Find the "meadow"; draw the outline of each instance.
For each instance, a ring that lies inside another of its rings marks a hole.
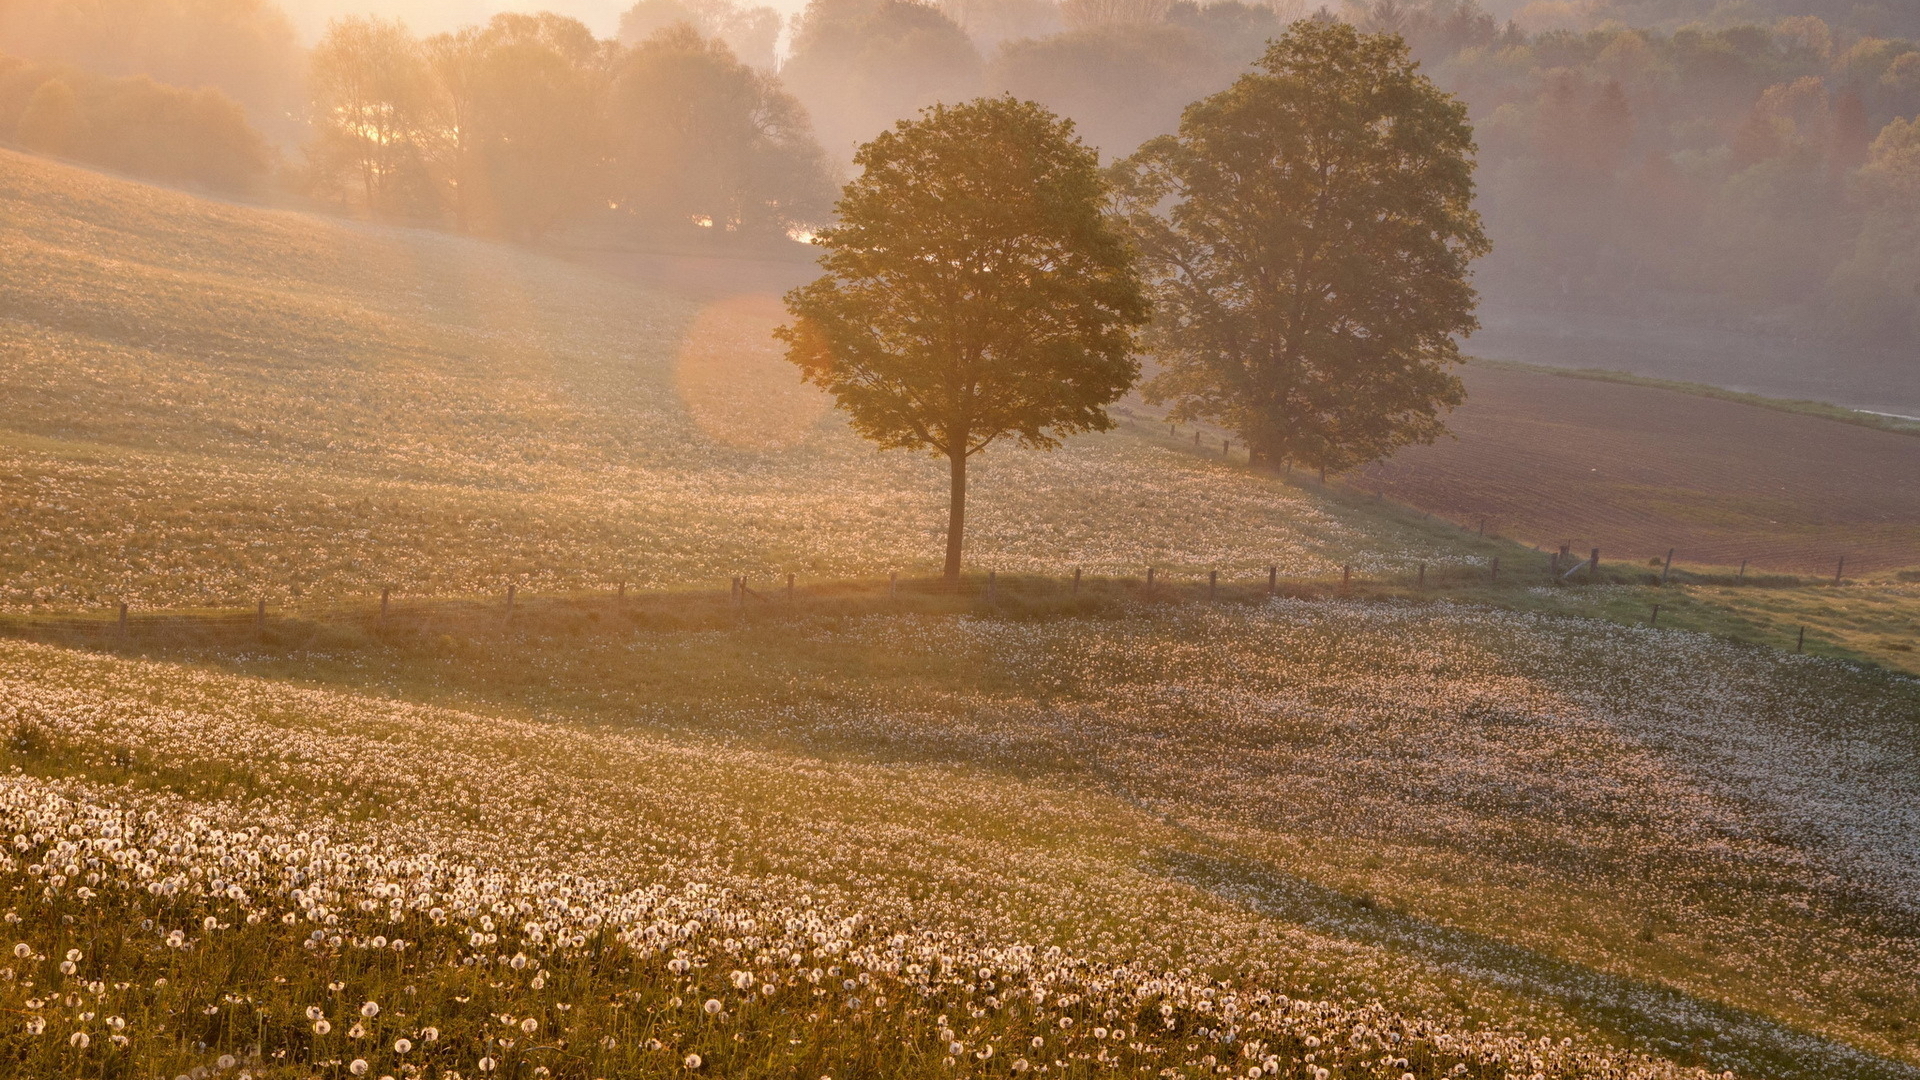
[[[942,466],[930,459],[878,453],[849,434],[773,351],[779,305],[765,297],[697,301],[574,264],[424,232],[380,230],[208,202],[16,156],[0,156],[0,252],[11,277],[0,311],[0,392],[10,404],[0,430],[0,501],[16,524],[0,553],[0,607],[286,603],[373,595],[467,595],[725,580],[737,573],[826,577],[922,571],[945,524]],[[1133,438],[1086,439],[1053,456],[999,448],[984,455],[975,484],[972,561],[1003,572],[1136,571],[1149,564],[1325,575],[1348,563],[1375,570],[1456,557],[1411,530],[1395,533],[1230,467]]]
[[[848,613],[584,634],[532,620],[510,635],[309,653],[260,650],[141,660],[12,643],[3,647],[16,925],[39,967],[16,966],[15,994],[41,1002],[51,1038],[15,1032],[17,1053],[166,1070],[284,1049],[286,1065],[405,1064],[385,1043],[407,1037],[435,1069],[471,1070],[482,1057],[565,1076],[660,1070],[692,1053],[743,1076],[791,1068],[796,1054],[840,1075],[877,1075],[894,1052],[944,1069],[944,1044],[1056,1070],[1172,1068],[1187,1076],[1263,1065],[1251,1042],[1336,1075],[1670,1075],[1621,1046],[1759,1075],[1911,1075],[1914,1015],[1912,685],[1685,635],[1447,606],[1283,601],[1025,621]],[[405,1012],[331,1047],[308,1036],[307,1007],[347,1032],[363,999]],[[533,1019],[572,1049],[535,1054],[480,1018]],[[109,1039],[108,1015],[146,1039],[74,1056],[73,1033]],[[115,948],[102,928],[137,915],[153,929]],[[71,947],[99,964],[65,980],[50,971]],[[1125,1018],[1118,1045],[1070,1042]],[[835,959],[855,987],[805,981]],[[801,919],[812,938],[748,932]],[[1181,1011],[1232,995],[1235,1014]],[[1728,678],[1673,680],[1674,662]]]
[[[771,299],[672,289],[596,262],[205,200],[0,152],[0,505],[0,950],[0,1063],[20,1077],[532,1078],[1231,1075],[1333,1080],[1920,1076],[1920,870],[1912,855],[1920,801],[1912,629],[1920,584],[1883,571],[1838,588],[1800,577],[1611,561],[1599,576],[1562,582],[1543,551],[1356,490],[1257,474],[1130,403],[1122,428],[1046,456],[993,449],[980,462],[967,589],[927,590],[944,518],[938,463],[868,450],[770,352]],[[742,573],[757,593],[722,600]],[[1787,634],[1812,622],[1805,656]]]

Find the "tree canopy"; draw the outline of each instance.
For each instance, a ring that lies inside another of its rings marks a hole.
[[[1444,430],[1438,414],[1463,399],[1462,386],[1447,369],[1460,358],[1455,338],[1477,328],[1467,264],[1488,249],[1473,202],[1473,145],[1463,105],[1421,77],[1398,36],[1362,34],[1346,23],[1306,19],[1273,42],[1252,73],[1185,111],[1178,134],[1151,141],[1117,171],[1130,227],[1145,257],[1159,309],[1148,342],[1162,368],[1145,387],[1150,400],[1171,402],[1177,418],[1218,420],[1241,435],[1255,462],[1341,469],[1382,456],[1402,445],[1431,440]]]
[[[1106,407],[1126,392],[1138,375],[1133,331],[1148,315],[1132,252],[1106,216],[1108,200],[1095,152],[1074,137],[1072,126],[1037,104],[1005,97],[931,108],[860,147],[854,161],[861,175],[847,185],[838,204],[838,223],[820,234],[822,277],[786,296],[794,321],[779,332],[805,378],[831,392],[858,432],[885,448],[921,449],[947,459],[950,473],[950,511],[945,573],[953,581],[960,573],[968,459],[999,439],[1052,449],[1064,435],[1111,428]]]

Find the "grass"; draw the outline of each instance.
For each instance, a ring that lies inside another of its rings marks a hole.
[[[1145,418],[1055,454],[984,455],[968,590],[929,588],[942,491],[932,463],[867,450],[757,346],[772,318],[764,298],[706,303],[525,252],[204,202],[0,155],[1,245],[12,286],[0,300],[0,496],[15,527],[1,542],[0,773],[0,906],[19,945],[0,979],[0,1056],[13,1076],[194,1075],[455,1077],[1076,1075],[1385,1077],[1636,1076],[1910,1077],[1920,1073],[1920,945],[1909,834],[1919,690],[1903,675],[1914,594],[1897,576],[1832,589],[1808,578],[1606,563],[1598,580],[1557,581],[1544,554],[1352,492],[1258,474],[1191,448]],[[742,573],[757,595],[733,604],[719,583]],[[1809,656],[1786,651],[1804,619]]]
[[[1772,748],[1857,798],[1885,780],[1855,773],[1844,744],[1808,721],[1841,700],[1890,762],[1905,761],[1914,689],[1820,661],[1756,654],[1689,635],[1599,626],[1469,607],[1299,600],[1139,604],[1124,586],[1089,588],[1079,600],[1025,594],[1035,582],[1004,582],[1008,616],[953,611],[981,597],[830,595],[738,610],[705,595],[655,599],[620,610],[605,602],[528,602],[512,624],[302,637],[312,626],[276,625],[266,642],[158,647],[153,663],[9,646],[0,681],[69,756],[94,748],[78,769],[15,753],[29,776],[85,776],[115,800],[177,790],[199,814],[256,816],[417,845],[455,818],[494,864],[589,822],[595,874],[642,859],[648,874],[802,892],[866,910],[875,924],[1062,949],[1072,957],[1209,973],[1291,994],[1384,1000],[1390,1011],[1659,1050],[1770,1075],[1906,1075],[1891,1059],[1906,1056],[1916,1003],[1881,978],[1910,964],[1910,920],[1874,867],[1900,867],[1867,828],[1882,800],[1842,813],[1764,790],[1777,764],[1728,769],[1726,741],[1798,739]],[[1748,670],[1745,682],[1674,686],[1659,670],[1673,661],[1704,671]],[[505,770],[531,795],[499,802],[474,785]],[[1560,671],[1547,659],[1572,648],[1586,661]],[[1766,838],[1728,851],[1729,834]]]

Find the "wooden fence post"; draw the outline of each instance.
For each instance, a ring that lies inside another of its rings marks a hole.
[[[1736,576],[1736,580],[1743,580],[1749,559],[1743,558]]]
[[[1651,626],[1657,626],[1661,605],[1655,603],[1652,607],[1649,624]]]
[[[1349,588],[1351,576],[1351,564],[1343,564],[1342,588],[1343,592]]]
[[[889,600],[897,598],[897,580],[898,576],[897,571],[890,572],[889,587]]]
[[[626,593],[626,582],[621,581],[618,586],[617,601],[624,602]]]
[[[1477,536],[1484,539],[1486,522],[1486,517],[1480,517],[1478,527]]]
[[[1833,583],[1835,587],[1842,585],[1842,578],[1844,570],[1844,555],[1839,559]]]
[[[1494,556],[1491,561],[1490,574],[1490,581],[1497,582],[1500,566],[1500,560],[1498,556]]]
[[[1082,572],[1081,568],[1076,567],[1073,572],[1072,587],[1072,594],[1077,595],[1080,590]]]
[[[381,598],[379,614],[379,628],[385,629],[388,619],[390,592],[390,587],[383,587]]]
[[[128,604],[124,601],[120,601],[118,607],[118,631],[120,635],[125,636],[128,632]]]
[[[1208,598],[1210,602],[1215,599],[1217,591],[1217,579],[1218,575],[1217,570],[1211,570],[1209,573]]]
[[[1270,565],[1269,570],[1267,588],[1267,594],[1270,598],[1275,595],[1277,590],[1277,565]]]
[[[513,584],[509,584],[506,596],[506,617],[510,620],[514,611],[516,591],[516,586]]]
[[[1591,549],[1590,558],[1588,564],[1590,580],[1596,577],[1599,564],[1600,549],[1597,546]]]
[[[1666,556],[1660,581],[1663,586],[1668,583],[1674,553],[1675,549],[1670,548]]]
[[[263,633],[266,613],[266,602],[263,597],[257,601],[255,616],[255,629],[256,633]]]
[[[1147,567],[1146,584],[1148,588],[1153,588],[1155,581],[1155,568],[1151,565]]]
[[[1417,587],[1424,588],[1425,582],[1425,576],[1426,564],[1422,561],[1418,566]]]
[[[1798,628],[1798,636],[1794,652],[1797,654],[1802,652],[1804,646],[1805,632],[1805,627],[1803,625]]]
[[[792,571],[787,574],[786,589],[786,595],[789,602],[793,602],[795,591],[795,575]]]
[[[990,569],[986,585],[986,599],[991,602],[995,599],[996,589],[996,572]]]

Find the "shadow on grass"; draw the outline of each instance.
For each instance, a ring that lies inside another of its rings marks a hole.
[[[1557,1003],[1572,1017],[1632,1040],[1640,1048],[1679,1061],[1783,1080],[1917,1080],[1920,1068],[1799,1030],[1750,1011],[1703,999],[1658,983],[1610,974],[1479,934],[1436,924],[1387,909],[1312,881],[1239,859],[1169,849],[1162,852],[1158,863],[1169,877],[1256,912],[1330,936],[1391,950],[1466,978]]]

